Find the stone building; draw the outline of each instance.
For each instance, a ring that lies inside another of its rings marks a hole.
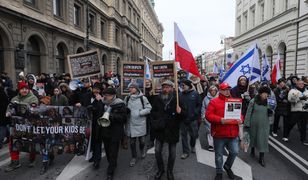
[[[15,82],[16,76],[20,71],[37,74],[42,72],[49,73],[59,73],[68,72],[67,55],[74,54],[86,51],[87,13],[88,11],[89,49],[99,49],[102,67],[102,72],[112,71],[119,74],[121,61],[142,61],[144,56],[146,56],[154,60],[162,60],[162,40],[163,26],[159,21],[154,9],[154,1],[144,0],[0,0],[0,71],[8,72]]]
[[[235,35],[233,46],[236,60],[255,42],[259,45],[259,54],[261,58],[264,53],[268,58],[270,64],[274,65],[278,53],[280,54],[281,62],[282,75],[287,77],[292,73],[301,76],[308,75],[308,0],[236,0],[236,12]]]

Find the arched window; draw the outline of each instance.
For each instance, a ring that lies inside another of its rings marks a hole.
[[[68,52],[68,50],[65,44],[64,43],[60,43],[57,45],[56,52],[56,59],[58,62],[58,69],[59,73],[64,73],[68,72],[67,62],[66,59]]]
[[[283,77],[286,77],[286,59],[287,55],[286,53],[287,49],[286,48],[286,44],[283,42],[279,44],[278,48],[278,52],[280,55],[280,69],[282,73]]]
[[[118,74],[122,73],[120,72],[121,68],[121,62],[119,57],[118,56],[116,63],[116,67],[117,65],[116,70],[117,74]]]
[[[273,50],[271,46],[268,46],[266,50],[266,56],[268,61],[270,65],[271,70],[272,69],[273,63]]]
[[[40,45],[38,41],[39,41],[39,37],[35,36],[32,36],[28,39],[27,44],[27,53],[26,68],[26,72],[29,73],[37,74],[41,73],[41,56]]]
[[[0,72],[3,72],[5,68],[4,67],[4,50],[3,41],[0,33]]]
[[[76,53],[80,53],[84,52],[84,49],[81,47],[79,47],[76,52]]]
[[[102,74],[105,74],[107,71],[107,57],[105,53],[102,57],[102,64],[101,62],[102,66]]]

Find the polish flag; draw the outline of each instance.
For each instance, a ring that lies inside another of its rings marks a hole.
[[[195,60],[187,43],[182,33],[176,23],[174,23],[175,37],[175,61],[178,62],[179,62],[181,69],[182,69],[201,78],[202,78],[198,70]]]
[[[280,59],[281,61],[280,56],[280,55],[278,52],[277,58],[272,70],[272,74],[271,78],[272,84],[276,84],[281,77],[280,68]]]

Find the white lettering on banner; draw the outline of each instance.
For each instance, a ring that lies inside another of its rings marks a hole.
[[[42,126],[30,126],[22,124],[15,124],[15,127],[16,131],[21,132],[26,132],[30,133],[31,132],[34,134],[63,134],[78,133],[85,134],[86,127],[84,126],[52,126],[48,127]]]

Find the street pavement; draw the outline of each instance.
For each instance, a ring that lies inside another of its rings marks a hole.
[[[237,179],[250,180],[308,180],[308,147],[302,145],[299,141],[299,132],[295,127],[290,136],[290,141],[287,143],[281,141],[281,132],[279,132],[279,136],[275,138],[271,136],[269,140],[270,146],[270,152],[265,155],[266,167],[262,167],[258,162],[258,152],[255,158],[251,158],[248,153],[241,151],[232,169],[237,176]],[[67,154],[57,156],[53,165],[49,167],[48,172],[43,175],[39,174],[41,166],[41,156],[38,156],[34,168],[28,168],[28,156],[25,152],[21,154],[21,161],[22,167],[13,172],[5,173],[4,168],[10,161],[7,145],[0,150],[0,180],[40,180],[44,179],[53,180],[65,180],[69,179],[80,180],[88,180],[105,179],[106,175],[107,161],[104,154],[102,156],[101,166],[98,170],[94,170],[91,163],[88,163],[83,156],[75,156]],[[204,127],[201,125],[196,148],[196,154],[192,154],[185,160],[180,159],[181,152],[182,148],[181,143],[177,143],[177,157],[174,169],[175,180],[210,180],[215,178],[215,170],[214,153],[207,151],[207,144],[205,136]],[[137,164],[133,167],[129,167],[129,162],[131,157],[130,150],[125,150],[121,149],[119,153],[118,166],[114,178],[116,180],[152,180],[157,169],[155,161],[154,149],[149,149],[146,159],[138,158]],[[167,162],[167,145],[164,148],[164,158]],[[225,173],[223,179],[229,179]],[[162,179],[167,179],[165,174]]]

